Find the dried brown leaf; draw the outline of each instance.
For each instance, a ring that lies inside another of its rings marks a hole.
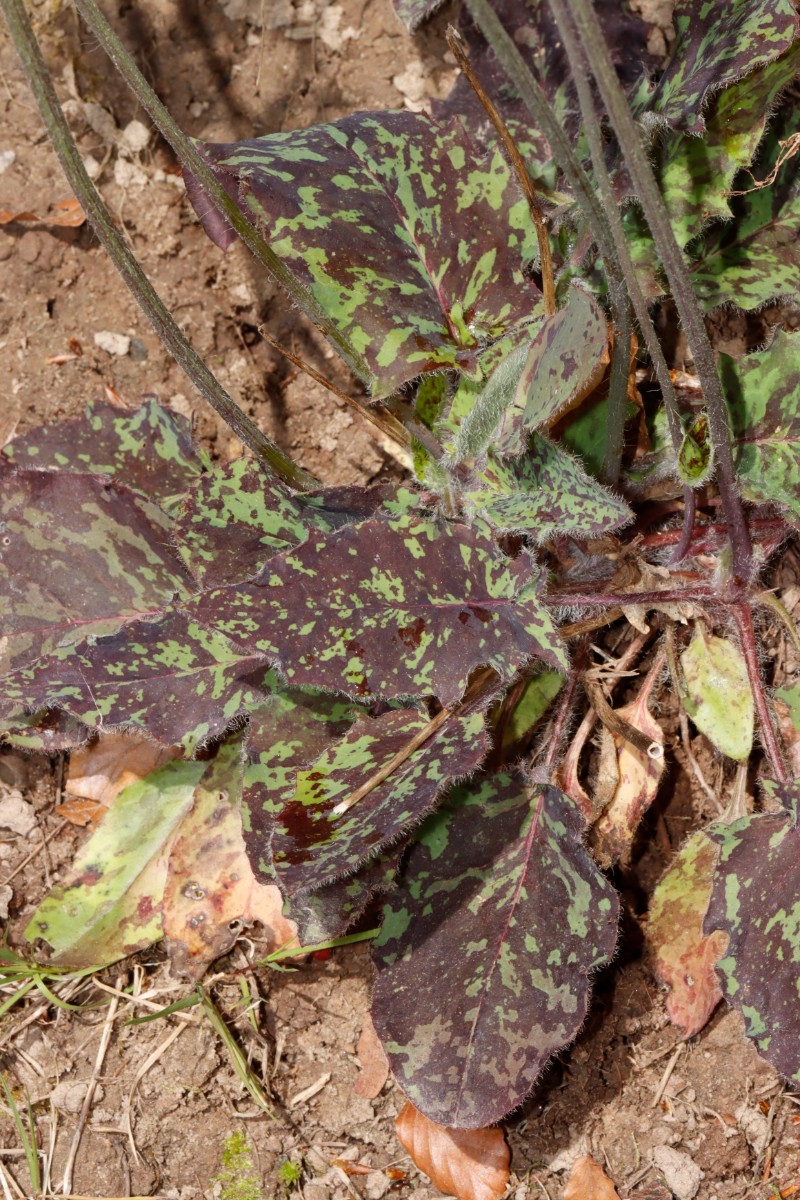
[[[72,752],[65,791],[68,796],[109,807],[121,790],[134,783],[178,756],[179,751],[159,746],[153,741],[140,736],[120,734],[104,734],[88,745]],[[63,805],[61,815],[69,819]]]
[[[576,1160],[564,1190],[563,1200],[620,1200],[616,1188],[603,1169],[589,1154]]]
[[[354,1089],[357,1095],[366,1099],[374,1099],[379,1095],[389,1077],[389,1063],[381,1042],[376,1032],[369,1011],[364,1017],[364,1023],[357,1047],[357,1054],[361,1067]]]
[[[0,210],[0,225],[13,223],[38,224],[56,227],[77,227],[83,225],[86,220],[85,214],[78,201],[74,198],[69,198],[54,203],[44,218],[30,211],[22,211],[14,213],[8,210]]]
[[[427,1118],[407,1101],[396,1120],[396,1131],[398,1138],[417,1166],[440,1190],[461,1200],[498,1200],[504,1193],[510,1177],[510,1154],[501,1130],[497,1127],[469,1130],[445,1128]]]

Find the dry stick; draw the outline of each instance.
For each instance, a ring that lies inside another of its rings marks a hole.
[[[727,409],[706,326],[693,289],[687,265],[676,239],[649,159],[619,81],[590,0],[551,0],[552,11],[568,11],[576,28],[585,56],[602,97],[649,226],[692,352],[707,408],[711,438],[716,455],[718,483],[729,528],[735,582],[740,586],[747,584],[754,574],[752,548],[741,499],[737,489]]]
[[[555,285],[548,227],[539,198],[518,148],[499,112],[472,69],[462,38],[454,27],[449,26],[446,34],[448,43],[458,65],[490,120],[507,154],[527,202],[532,220],[536,230],[540,256],[545,314],[550,317],[556,313]]]
[[[112,997],[106,1015],[92,1074],[82,1106],[78,1123],[69,1153],[60,1190],[66,1193],[70,1192],[75,1161],[83,1134],[93,1103],[100,1072],[102,1068],[110,1041],[119,1001],[117,997]],[[117,980],[118,989],[122,982],[122,975]]]
[[[783,786],[787,786],[791,780],[786,767],[762,681],[751,608],[748,604],[739,604],[732,607],[732,612],[738,629],[741,647],[744,656],[759,723],[762,741],[774,779]]]
[[[22,0],[0,0],[0,4],[48,134],[68,180],[99,240],[168,351],[201,393],[243,442],[284,481],[298,488],[309,489],[318,486],[318,481],[296,464],[252,422],[225,390],[192,347],[144,273],[128,245],[116,227],[100,195],[87,173],[64,116]]]

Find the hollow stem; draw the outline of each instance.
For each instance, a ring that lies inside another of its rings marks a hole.
[[[156,95],[119,39],[93,0],[74,0],[79,13],[136,97],[174,151],[181,165],[195,177],[211,201],[248,247],[330,342],[355,374],[368,386],[372,383],[372,373],[363,357],[324,311],[312,295],[291,272],[261,234],[227,193],[192,140],[183,133]],[[8,3],[19,4],[20,0],[8,0]]]
[[[729,527],[735,580],[741,585],[748,583],[753,575],[752,548],[740,496],[737,490],[726,405],[703,315],[697,302],[685,260],[673,233],[668,214],[644,146],[618,79],[590,0],[552,0],[553,7],[569,11],[587,62],[602,97],[649,226],[694,357],[697,373],[700,378],[708,413],[710,434],[716,457],[718,483]]]
[[[448,43],[460,69],[469,83],[492,124],[507,154],[527,202],[536,233],[539,247],[545,315],[550,316],[556,313],[555,285],[548,227],[540,201],[521,154],[502,117],[473,70],[461,38],[457,31],[451,25],[447,31]]]
[[[308,489],[319,486],[316,478],[297,465],[255,425],[228,394],[194,350],[158,295],[114,223],[103,201],[86,171],[61,109],[28,16],[23,0],[0,0],[0,6],[47,131],[69,183],[102,245],[166,348],[191,381],[236,434],[279,478],[297,488]]]

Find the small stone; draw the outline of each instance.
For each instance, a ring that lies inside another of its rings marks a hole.
[[[52,1091],[50,1098],[54,1107],[68,1113],[79,1113],[83,1105],[89,1086],[86,1081],[61,1081]],[[103,1099],[104,1092],[102,1086],[98,1084],[95,1088],[94,1097],[96,1103]]]
[[[147,146],[150,140],[150,131],[141,121],[133,119],[123,129],[120,136],[120,143],[123,148],[132,153],[141,153]]]
[[[391,1181],[383,1171],[376,1170],[371,1172],[366,1176],[365,1183],[365,1194],[368,1200],[381,1200],[391,1186]]]
[[[91,180],[96,180],[100,174],[102,168],[100,163],[92,154],[87,154],[83,160],[84,167]]]
[[[31,230],[23,234],[18,244],[18,252],[21,259],[29,265],[34,263],[39,256],[41,249],[41,240],[39,234]]]
[[[134,361],[141,362],[148,358],[149,352],[144,342],[137,338],[132,338],[130,345],[130,356]]]
[[[112,356],[124,357],[129,353],[131,346],[131,339],[129,336],[109,331],[100,331],[95,333],[93,338],[94,344]]]
[[[12,239],[8,236],[3,236],[0,240],[0,262],[5,261],[13,254],[13,244]]]
[[[0,886],[0,920],[6,921],[9,915],[9,905],[13,898],[13,889],[8,884]]]
[[[36,828],[37,824],[35,813],[32,805],[23,799],[21,792],[15,789],[9,789],[6,793],[0,796],[0,828],[6,829],[25,837]]]
[[[653,1161],[656,1168],[663,1176],[674,1196],[679,1200],[693,1200],[699,1189],[704,1173],[688,1155],[671,1147],[662,1146],[654,1148]]]
[[[4,173],[16,160],[16,153],[12,150],[2,150],[0,153],[0,175]]]

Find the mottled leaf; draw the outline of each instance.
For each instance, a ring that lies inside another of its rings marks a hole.
[[[699,831],[685,843],[653,892],[646,927],[646,939],[657,980],[669,990],[666,1000],[667,1013],[684,1038],[692,1037],[704,1027],[723,995],[713,967],[727,946],[727,937],[723,932],[703,935],[703,923],[709,904],[718,849],[704,831]]]
[[[202,763],[180,761],[171,763],[121,793],[97,829],[79,853],[65,883],[57,885],[38,908],[24,934],[29,939],[44,938],[54,949],[54,962],[75,967],[100,966],[130,954],[157,941],[162,936],[161,902],[166,881],[169,844],[179,823],[192,804],[195,788],[207,767]]]
[[[299,938],[302,945],[311,945],[343,936],[349,928],[363,917],[368,907],[379,893],[386,892],[393,886],[405,846],[400,844],[387,853],[371,860],[352,877],[340,880],[312,892],[294,894],[287,903],[284,911],[297,925]]]
[[[88,637],[112,633],[127,619],[148,614],[188,592],[189,579],[169,543],[170,524],[160,509],[129,489],[94,476],[23,470],[0,477],[0,629],[0,668],[7,670],[29,663],[61,646],[71,645]]]
[[[505,1193],[510,1177],[510,1153],[502,1130],[495,1128],[473,1129],[467,1130],[447,1128],[429,1119],[407,1101],[396,1118],[395,1129],[399,1141],[417,1166],[439,1190],[460,1200],[499,1200]]]
[[[677,469],[680,479],[690,487],[698,487],[707,481],[713,473],[714,461],[713,445],[710,439],[707,413],[701,412],[684,433],[677,459]]]
[[[401,1087],[419,1109],[434,1120],[473,1129],[496,1121],[522,1101],[549,1057],[573,1039],[584,1019],[588,1002],[588,974],[614,952],[618,906],[616,895],[581,846],[582,816],[563,793],[547,785],[527,789],[518,778],[497,776],[457,789],[442,809],[423,827],[405,865],[402,886],[386,897],[382,930],[373,948],[379,973],[373,996],[373,1020]]]
[[[798,182],[799,156],[789,156],[773,181],[762,186],[745,181],[743,187],[752,189],[732,202],[733,220],[713,227],[695,249],[691,270],[694,289],[706,310],[728,302],[749,310],[757,308],[775,298],[797,295],[800,275],[800,246],[796,235],[800,220],[800,186]],[[755,180],[768,180],[781,152],[780,140],[796,132],[796,118],[790,106],[785,117],[775,125],[765,140],[753,170]]]
[[[593,832],[592,848],[600,865],[606,868],[629,856],[633,840],[641,820],[655,798],[664,767],[664,732],[649,711],[653,690],[659,681],[664,667],[663,658],[659,657],[651,668],[634,701],[616,710],[618,716],[649,739],[652,747],[647,753],[623,737],[613,735],[618,781],[611,799],[597,820]]]
[[[735,465],[743,495],[754,502],[776,502],[788,508],[794,522],[800,517],[800,337],[778,330],[770,346],[764,351],[737,359],[720,355],[720,371],[730,415]]]
[[[723,5],[714,0],[677,0],[673,14],[676,36],[670,59],[647,105],[650,112],[672,125],[678,126],[689,133],[701,134],[705,127],[703,110],[710,93],[733,83],[743,75],[777,58],[789,48],[795,37],[797,26],[796,10],[790,0],[728,0]]]
[[[537,304],[537,294],[523,274],[523,262],[535,255],[535,236],[528,210],[502,152],[495,147],[487,157],[478,157],[460,122],[439,126],[424,114],[394,113],[357,114],[333,124],[226,145],[200,146],[215,172],[252,221],[265,230],[274,249],[366,359],[377,395],[387,395],[410,377],[452,365],[470,371],[485,342],[530,319]],[[208,215],[211,207],[193,179],[187,176],[189,194],[210,235],[224,246],[234,239],[233,230]]]
[[[571,535],[583,538],[597,537],[629,523],[634,516],[628,506],[586,473],[578,460],[546,438],[534,434],[524,458],[515,463],[505,463],[491,455],[485,466],[476,472],[474,485],[466,493],[467,502],[476,508],[486,520],[498,529],[526,533],[540,542],[557,535]]]
[[[749,73],[720,92],[713,98],[706,115],[706,131],[703,137],[671,132],[657,143],[659,181],[676,238],[683,247],[713,219],[730,221],[731,213],[727,196],[737,171],[751,163],[765,130],[769,111],[779,92],[792,81],[800,64],[800,44],[796,43],[776,61]],[[752,181],[745,175],[741,186],[747,188]]]
[[[620,1200],[616,1188],[603,1169],[590,1155],[582,1155],[574,1164],[563,1192],[563,1200]]]
[[[754,1040],[759,1052],[788,1079],[800,1083],[800,1009],[797,1004],[800,987],[800,900],[798,896],[798,864],[800,857],[797,805],[800,786],[796,781],[784,788],[769,783],[768,789],[785,807],[785,812],[752,814],[728,825],[712,825],[707,832],[721,849],[704,930],[707,936],[719,931],[729,936],[729,945],[717,966],[725,998],[744,1018],[746,1033]]]
[[[79,747],[85,743],[90,732],[86,726],[54,708],[47,708],[28,713],[14,713],[4,718],[0,717],[0,741],[28,750],[54,754]]]
[[[267,952],[295,940],[295,926],[282,915],[283,899],[276,885],[257,882],[247,857],[242,833],[241,804],[243,766],[240,741],[235,739],[220,748],[196,788],[191,810],[185,815],[172,842],[163,900],[163,930],[173,972],[192,979],[201,977],[208,965],[231,948],[243,926],[260,921]]]
[[[754,726],[754,703],[746,666],[741,650],[729,639],[710,635],[701,621],[696,624],[693,640],[680,659],[682,678],[682,699],[687,712],[699,730],[704,733],[718,750],[739,762],[747,759],[752,749]]]
[[[342,692],[360,698],[435,695],[448,707],[461,697],[472,669],[487,664],[505,678],[531,657],[541,657],[553,667],[566,666],[566,658],[551,617],[538,598],[538,578],[529,559],[508,560],[496,546],[488,526],[417,521],[413,523],[368,521],[327,536],[313,537],[301,546],[272,560],[260,583],[212,591],[191,605],[200,621],[264,653],[277,656],[289,684]],[[325,559],[325,586],[319,587],[319,563]]]
[[[207,456],[193,448],[190,421],[165,407],[152,397],[133,410],[125,411],[107,403],[90,403],[82,417],[58,422],[34,430],[7,443],[0,456],[21,468],[76,473],[107,474],[169,511],[198,477],[207,464]]]
[[[242,651],[221,634],[206,629],[180,611],[170,611],[161,620],[132,622],[118,633],[96,638],[77,649],[56,653],[4,680],[3,694],[6,702],[33,707],[56,705],[93,728],[125,724],[145,730],[164,745],[180,744],[188,754],[202,743],[222,734],[247,707],[258,704],[269,687],[267,664],[262,654]]]
[[[341,741],[330,747],[323,755],[297,774],[297,790],[276,818],[271,846],[275,875],[286,893],[314,889],[354,872],[361,863],[392,844],[430,812],[447,783],[476,771],[489,748],[483,713],[451,717],[384,780],[343,814],[336,808],[378,773],[431,724],[427,713],[410,710],[397,710],[376,718],[358,720]]]

